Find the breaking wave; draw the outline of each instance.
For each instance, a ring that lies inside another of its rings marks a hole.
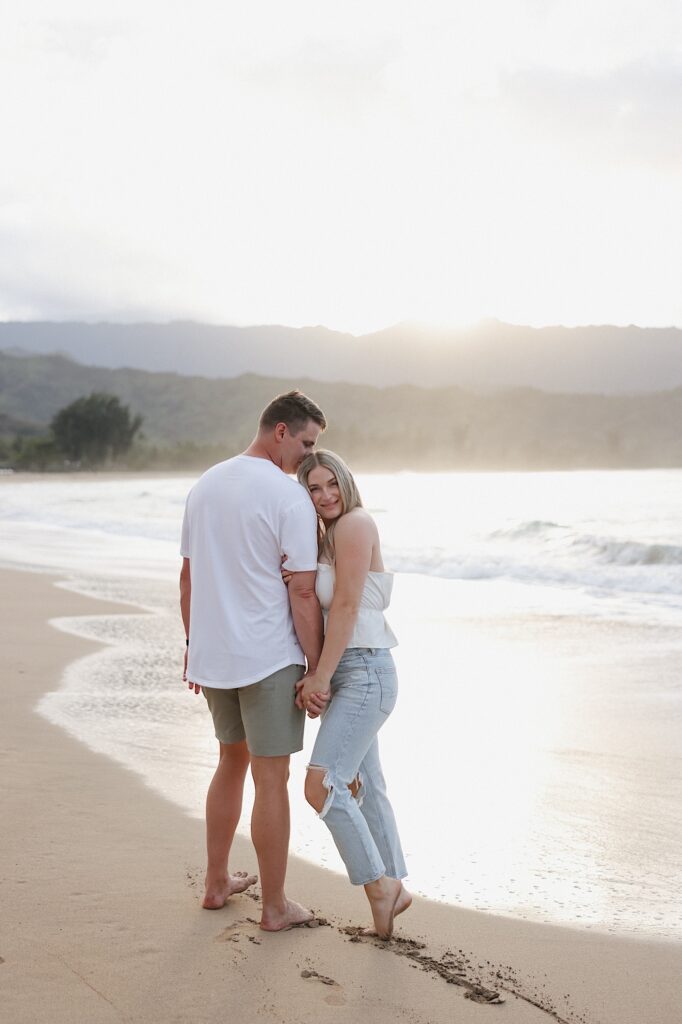
[[[533,520],[495,531],[455,551],[437,547],[388,552],[388,560],[393,570],[457,579],[503,579],[548,585],[584,587],[601,591],[682,596],[682,546],[580,533],[554,522]]]

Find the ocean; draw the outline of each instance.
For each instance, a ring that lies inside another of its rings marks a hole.
[[[412,890],[433,899],[532,920],[561,923],[613,933],[682,939],[682,470],[531,473],[412,473],[359,475],[362,497],[379,524],[387,567],[397,574],[389,620],[401,643],[394,653],[401,685],[398,707],[380,734],[383,762],[407,857]],[[57,627],[104,642],[104,649],[70,664],[57,689],[43,697],[37,711],[90,746],[126,766],[189,814],[201,817],[217,748],[205,704],[180,682],[184,639],[177,606],[179,529],[191,476],[91,476],[0,479],[0,565],[60,575],[66,588],[135,605],[118,615],[58,620]],[[292,762],[292,850],[337,872],[343,869],[326,829],[301,798],[305,766],[317,725],[309,722],[305,751]],[[251,790],[240,828],[247,832]]]

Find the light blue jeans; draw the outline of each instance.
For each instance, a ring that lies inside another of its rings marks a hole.
[[[377,734],[395,706],[398,686],[395,667],[389,649],[350,648],[345,651],[331,680],[331,699],[322,715],[321,724],[311,757],[310,768],[325,770],[323,784],[329,793],[319,816],[327,825],[345,865],[352,884],[361,885],[377,880],[385,874],[396,879],[403,879],[407,873],[401,845],[380,762]],[[355,797],[349,787],[354,782]]]

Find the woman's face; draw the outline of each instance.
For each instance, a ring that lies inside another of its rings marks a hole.
[[[318,513],[324,521],[330,521],[342,515],[343,507],[338,484],[334,473],[326,467],[316,466],[308,472],[307,481],[308,490]]]

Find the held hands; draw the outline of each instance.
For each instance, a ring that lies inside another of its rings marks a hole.
[[[296,695],[295,702],[297,707],[305,709],[309,718],[314,719],[320,715],[331,698],[330,683],[318,678],[314,672],[309,672],[296,685]]]

